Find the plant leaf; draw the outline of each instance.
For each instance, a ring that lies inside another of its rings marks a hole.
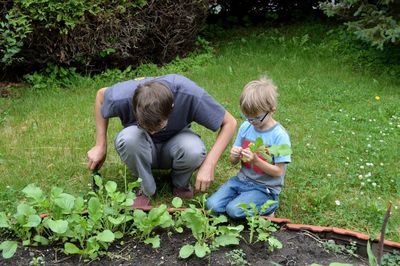
[[[27,223],[22,226],[25,227],[29,227],[34,228],[38,226],[41,222],[41,220],[40,216],[36,214],[31,214],[33,215],[29,215]]]
[[[15,241],[5,241],[0,244],[0,250],[2,250],[2,254],[3,258],[7,259],[13,257],[17,249],[17,242]]]
[[[0,228],[10,228],[10,223],[7,216],[4,212],[0,212]]]
[[[98,240],[103,242],[107,242],[110,243],[114,241],[115,240],[115,236],[114,233],[107,229],[97,235],[96,238]]]
[[[41,189],[34,184],[29,184],[29,185],[25,187],[22,191],[27,197],[32,198],[36,200],[39,200],[43,198],[43,193]]]
[[[39,235],[35,235],[33,239],[36,242],[40,243],[42,245],[47,245],[49,244],[49,240],[48,239],[44,237]]]
[[[190,245],[191,244],[187,244],[185,245],[181,248],[179,253],[179,257],[185,259],[192,255],[194,251],[194,246]]]
[[[210,250],[206,243],[201,244],[198,242],[196,242],[195,247],[195,253],[197,257],[202,258],[208,253],[210,252]]]
[[[64,252],[67,254],[81,254],[82,252],[75,244],[71,243],[65,243],[64,246]]]
[[[110,194],[115,192],[117,188],[117,186],[116,182],[112,181],[108,181],[105,186],[107,192]]]
[[[378,265],[377,260],[377,259],[374,254],[372,250],[370,242],[368,242],[367,247],[367,252],[369,261],[369,265],[372,266],[376,266]]]
[[[239,243],[239,238],[233,235],[222,235],[215,238],[214,243],[218,246],[236,245],[240,244]]]
[[[61,193],[54,201],[56,205],[62,209],[64,214],[69,214],[73,208],[75,203],[75,197],[69,194],[65,193]]]
[[[281,249],[283,246],[281,242],[277,239],[274,237],[270,237],[268,238],[269,250],[272,251],[276,249]]]
[[[177,197],[174,197],[172,201],[172,206],[173,204],[174,208],[178,208],[182,207],[183,202],[181,198]]]
[[[64,220],[55,220],[55,221],[51,219],[47,219],[46,222],[50,229],[54,232],[58,234],[64,234],[68,229],[68,221]]]
[[[151,244],[152,246],[152,248],[159,248],[160,246],[160,238],[157,234],[157,236],[145,239],[144,242],[146,244]]]
[[[102,216],[102,206],[98,198],[94,197],[93,197],[89,199],[88,206],[88,210],[90,218],[96,221],[100,219]]]
[[[119,225],[120,224],[124,221],[125,217],[125,215],[122,215],[116,218],[109,216],[107,217],[110,222],[115,225]]]

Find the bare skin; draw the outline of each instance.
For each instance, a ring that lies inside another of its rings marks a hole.
[[[88,165],[87,165],[90,170],[100,169],[104,162],[106,158],[107,150],[107,137],[108,119],[104,119],[102,115],[100,110],[104,100],[104,93],[107,88],[102,88],[97,92],[95,106],[96,133],[96,142],[95,146],[90,149],[87,153]]]
[[[215,173],[215,169],[218,161],[220,157],[230,142],[234,134],[236,129],[237,123],[235,119],[229,112],[225,111],[225,113],[221,128],[214,144],[197,173],[195,187],[196,191],[207,191],[211,183],[214,179]]]
[[[216,166],[220,157],[230,142],[235,132],[237,124],[236,119],[228,112],[226,110],[223,121],[215,142],[210,151],[207,155],[204,161],[198,170],[196,178],[195,189],[203,192],[207,190],[214,179]],[[106,159],[107,149],[107,137],[108,119],[103,118],[100,110],[104,100],[104,92],[107,88],[102,88],[97,92],[95,108],[96,124],[96,145],[90,149],[87,154],[88,162],[88,168],[91,170],[100,169]]]

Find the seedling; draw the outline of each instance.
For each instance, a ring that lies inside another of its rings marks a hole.
[[[288,144],[274,144],[269,147],[265,146],[261,137],[257,137],[255,142],[248,145],[249,148],[252,152],[257,154],[264,158],[264,159],[270,163],[274,162],[273,161],[273,156],[283,156],[292,154],[292,150]],[[242,157],[242,161],[246,162],[248,158]]]
[[[249,235],[249,240],[244,239],[249,243],[252,244],[259,241],[266,242],[268,246],[269,251],[273,251],[275,248],[282,249],[282,243],[277,239],[271,235],[272,232],[276,232],[276,228],[271,221],[260,217],[260,214],[264,213],[271,205],[277,202],[270,200],[262,205],[261,210],[259,210],[254,203],[246,204],[245,203],[239,204],[239,207],[245,211],[246,215],[247,224],[250,230]],[[256,241],[254,238],[257,232]]]
[[[201,258],[205,256],[218,248],[218,247],[230,245],[239,245],[240,233],[243,229],[243,225],[236,226],[222,225],[222,224],[227,222],[227,217],[223,215],[215,216],[208,215],[210,214],[205,210],[206,195],[205,193],[202,197],[198,197],[196,201],[200,204],[200,208],[196,208],[194,204],[190,204],[188,209],[181,213],[179,217],[181,223],[192,231],[192,234],[196,241],[195,245],[187,244],[180,249],[179,256],[184,259],[195,253],[196,256]]]

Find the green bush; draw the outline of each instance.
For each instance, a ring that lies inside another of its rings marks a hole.
[[[382,50],[386,46],[390,45],[390,44],[398,46],[400,45],[400,2],[397,0],[384,0],[380,1],[370,0],[366,1],[362,0],[339,0],[337,1],[326,1],[321,3],[320,7],[325,13],[329,17],[335,16],[339,17],[345,21],[349,31],[354,33],[359,38]]]
[[[49,64],[58,65],[64,67],[76,67],[78,72],[99,72],[108,67],[125,68],[130,65],[136,66],[145,62],[152,62],[158,64],[165,63],[179,56],[184,56],[194,49],[198,32],[204,24],[208,6],[208,0],[193,0],[189,1],[179,0],[74,0],[59,1],[53,0],[15,0],[2,7],[2,15],[0,25],[0,33],[2,37],[0,41],[0,66],[5,74],[10,73],[18,73],[25,74],[45,67]]]

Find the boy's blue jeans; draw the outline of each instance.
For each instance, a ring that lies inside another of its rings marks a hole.
[[[236,176],[234,176],[225,183],[213,194],[208,198],[206,204],[208,209],[215,213],[227,213],[227,215],[233,218],[242,218],[246,217],[246,212],[237,205],[244,203],[249,204],[254,202],[259,212],[263,204],[269,200],[279,201],[279,198],[277,194],[273,193],[263,185],[250,181],[242,181]],[[269,207],[262,215],[267,215],[273,213],[278,207],[279,203],[275,203]]]

